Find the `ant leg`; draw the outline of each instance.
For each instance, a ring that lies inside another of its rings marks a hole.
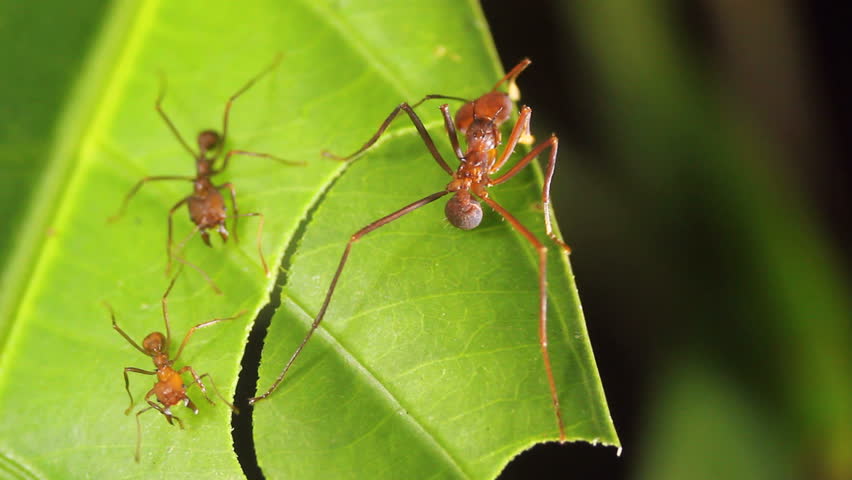
[[[128,372],[143,374],[148,375],[156,375],[157,371],[148,371],[141,369],[133,367],[124,367],[124,377],[126,390],[130,399],[130,403],[129,407],[125,411],[125,415],[129,414],[133,407],[134,403],[133,397],[129,389],[129,379]]]
[[[524,58],[503,77],[495,84],[491,91],[496,91],[499,86],[505,82],[509,84],[510,97],[513,101],[517,101],[519,96],[517,92],[517,88],[515,85],[515,81],[517,77],[531,62],[528,58]]]
[[[178,374],[183,374],[189,371],[193,378],[193,382],[189,385],[197,384],[202,393],[205,398],[211,405],[216,405],[209,397],[207,393],[206,387],[198,374],[191,366],[188,365],[178,370]]]
[[[226,104],[223,117],[223,126],[221,140],[218,145],[216,156],[218,156],[221,148],[225,143],[227,137],[229,120],[229,115],[233,102],[255,84],[262,77],[277,67],[283,56],[279,51],[274,58],[272,63],[251,79],[229,98]]]
[[[518,121],[514,126],[505,150],[498,161],[491,170],[491,173],[495,172],[497,168],[502,166],[518,142],[519,139],[523,136],[524,130],[528,130],[529,117],[531,114],[529,107],[524,106]],[[520,160],[509,170],[497,178],[490,181],[488,186],[493,186],[498,185],[507,181],[513,177],[522,169],[534,159],[545,149],[555,144],[555,135],[548,140],[538,145]],[[525,120],[526,127],[522,124],[521,120]]]
[[[178,253],[174,253],[174,250],[181,251],[189,240],[190,240],[201,230],[203,235],[206,232],[202,230],[197,225],[178,245],[176,249],[172,248],[172,257],[182,264],[190,267],[200,274],[211,287],[216,294],[222,294],[221,290],[207,273],[203,269],[191,262],[190,262]]]
[[[128,372],[150,375],[155,375],[156,371],[148,371],[132,367],[124,367],[124,373],[125,387],[131,403],[124,413],[128,415],[133,406],[134,402],[132,394],[129,389],[129,379]],[[111,315],[113,328],[135,348],[145,355],[149,354],[143,349],[122,330],[118,325],[115,318],[115,314],[110,304],[104,302],[104,303],[110,311]]]
[[[252,405],[266,398],[277,389],[287,372],[301,352],[323,319],[353,244],[369,233],[400,218],[405,215],[446,195],[451,192],[444,190],[425,197],[367,225],[351,236],[344,250],[322,305],[308,332],[281,372],[272,385],[262,395],[249,399],[249,404]]]
[[[571,254],[571,248],[553,232],[550,208],[550,188],[555,169],[558,146],[558,137],[552,135],[549,139],[539,144],[506,173],[493,181],[489,185],[497,185],[506,181],[516,174],[526,165],[548,148],[550,148],[550,154],[544,180],[542,191],[542,201],[545,226],[547,235],[567,253]],[[515,136],[514,128],[511,136]]]
[[[167,351],[170,344],[171,335],[170,324],[168,313],[168,297],[180,273],[180,271],[171,280],[161,299],[161,303],[163,316],[166,332],[166,344],[163,351]]]
[[[209,284],[211,288],[216,294],[221,295],[222,291],[208,274],[202,269],[198,266],[181,256],[176,254],[175,257],[176,260],[184,265],[188,266],[198,272],[205,280]]]
[[[195,331],[225,321],[233,320],[243,315],[248,312],[244,310],[233,316],[224,318],[218,318],[207,321],[194,326],[187,332],[176,354],[172,360],[172,363],[176,363],[187,343]]]
[[[146,401],[151,407],[159,412],[165,417],[167,422],[171,425],[174,425],[173,421],[177,421],[179,427],[182,431],[184,428],[184,424],[180,418],[172,414],[169,410],[158,405],[152,401],[148,400]],[[198,410],[195,410],[196,415]]]
[[[265,153],[253,152],[241,150],[229,150],[226,154],[223,160],[222,165],[220,168],[212,170],[211,175],[214,175],[220,173],[226,169],[229,163],[230,157],[233,155],[241,155],[258,157],[271,159],[280,163],[290,166],[307,166],[307,161],[294,161],[285,159]]]
[[[224,402],[233,411],[239,415],[239,410],[220,393],[211,375],[208,372],[199,376],[196,371],[189,366],[185,366],[180,370],[180,374],[186,371],[190,372],[194,379],[193,384],[197,384],[202,391],[206,399],[212,405],[216,404],[208,397],[204,383],[200,380],[206,377],[209,381],[212,389],[218,398]]]
[[[523,105],[519,117],[512,130],[508,141],[505,148],[500,156],[488,173],[494,173],[504,166],[504,165],[513,152],[520,140],[525,134],[529,134],[531,114],[532,112],[531,108]],[[513,176],[516,172],[522,168],[537,155],[533,155],[529,160],[525,157],[511,170],[497,179],[491,182],[492,186],[504,182]]]
[[[187,365],[179,369],[177,373],[182,376],[184,373],[189,372],[193,378],[193,382],[189,385],[197,384],[205,398],[211,405],[216,405],[209,397],[205,386],[197,372],[191,367],[191,366]]]
[[[266,276],[268,277],[270,272],[262,250],[262,234],[265,221],[265,217],[262,213],[255,212],[227,216],[226,218],[235,217],[234,232],[236,232],[236,217],[259,217],[258,229],[256,236],[256,242],[260,260]],[[233,191],[232,193],[232,200],[233,198]]]
[[[181,420],[177,416],[172,415],[170,411],[149,400],[149,399],[154,393],[153,389],[146,394],[145,399],[149,406],[138,411],[136,415],[137,431],[137,443],[135,457],[137,464],[140,460],[142,432],[141,422],[139,418],[141,414],[153,409],[165,416],[169,424],[174,425],[173,420],[177,420],[178,424],[182,430],[184,428]]]
[[[147,356],[148,354],[145,350],[140,347],[130,336],[119,327],[116,321],[114,310],[110,304],[104,301],[104,305],[109,309],[111,315],[113,328],[135,348],[139,351]]]
[[[179,180],[194,181],[195,177],[181,176],[150,176],[144,178],[137,182],[135,186],[127,193],[117,213],[109,217],[107,221],[110,223],[114,223],[122,217],[130,200],[141,188],[144,184],[151,181],[174,180]]]
[[[138,411],[136,415],[137,431],[137,438],[136,449],[134,457],[136,462],[139,463],[140,460],[141,446],[142,430],[141,423],[138,417],[142,414],[156,407],[149,406]]]
[[[161,73],[161,85],[160,92],[156,101],[155,106],[156,109],[168,126],[169,128],[182,145],[193,158],[197,158],[198,156],[181,135],[173,123],[164,111],[161,106],[163,98],[164,98],[166,89],[166,79],[165,75]]]
[[[556,385],[552,370],[548,348],[547,333],[547,280],[546,276],[547,256],[547,248],[535,236],[504,208],[488,197],[479,197],[509,222],[512,227],[529,241],[538,252],[539,261],[539,339],[541,352],[548,381],[559,430],[559,442],[565,442],[566,438]]]
[[[238,227],[238,217],[260,216],[260,220],[258,228],[257,243],[259,254],[265,273],[268,277],[269,271],[262,251],[261,238],[264,221],[264,215],[255,212],[246,214],[239,214],[236,198],[235,186],[232,183],[228,182],[214,188],[220,190],[226,187],[229,191],[233,210],[233,214],[225,217],[226,218],[233,218],[232,232],[235,242],[239,244]]]
[[[411,108],[416,108],[420,105],[429,100],[435,99],[452,100],[463,101],[461,102],[468,103],[472,101],[472,100],[459,97],[442,95],[440,94],[430,94],[425,96],[419,101],[413,104]]]
[[[237,414],[239,414],[239,409],[236,407],[223,396],[222,396],[214,382],[212,377],[208,372],[200,376],[199,380],[206,377],[210,382],[212,388],[215,394],[227,405],[231,408],[231,410]]]
[[[235,186],[231,182],[227,182],[227,183],[214,187],[218,190],[225,188],[229,189],[233,212],[233,215],[229,215],[234,218],[232,226],[232,232],[234,239],[235,243],[239,243],[238,230],[238,223],[237,223],[239,216],[238,208],[236,199],[236,195]]]
[[[440,167],[445,170],[448,174],[452,175],[453,171],[439,153],[431,137],[420,119],[408,103],[402,103],[396,107],[380,126],[376,133],[357,151],[345,157],[341,157],[324,150],[321,155],[330,158],[343,161],[348,161],[358,156],[374,144],[385,131],[401,110],[405,111],[409,116],[426,146]]]
[[[449,112],[449,107],[446,103],[439,107],[443,116],[446,130],[452,146],[455,153],[460,162],[465,162],[464,156],[459,143],[458,136],[453,119]]]
[[[551,150],[542,190],[542,197],[543,213],[546,230],[547,235],[567,253],[571,254],[571,248],[553,232],[550,205],[550,191],[551,183],[555,170],[556,159],[558,147],[558,138],[553,135],[543,144],[551,146]]]
[[[200,226],[196,225],[192,231],[188,234],[178,243],[176,247],[172,247],[172,253],[175,254],[175,252],[181,252],[189,241],[197,234],[200,232],[205,233]],[[205,241],[209,247],[209,242]]]
[[[155,389],[152,388],[145,396],[145,400],[151,407],[159,412],[165,417],[167,422],[171,425],[174,425],[173,420],[177,421],[180,428],[184,429],[181,419],[176,416],[172,414],[169,407],[165,407],[165,408],[150,400],[151,396],[155,395]],[[137,423],[138,421],[138,417],[139,413],[137,413]]]
[[[184,400],[185,404],[185,406],[193,411],[193,413],[197,415],[199,411],[197,407],[188,396],[185,396]]]
[[[172,263],[172,248],[173,226],[172,218],[175,211],[183,205],[186,204],[192,195],[185,197],[174,205],[169,211],[168,215],[167,254],[167,267],[166,271],[167,275],[170,272]]]

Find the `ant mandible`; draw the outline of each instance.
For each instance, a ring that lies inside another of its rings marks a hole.
[[[202,379],[206,378],[217,396],[235,412],[239,413],[236,407],[221,395],[209,373],[199,375],[193,367],[187,365],[177,370],[174,367],[191,336],[195,331],[221,322],[235,319],[244,314],[245,310],[231,317],[214,319],[194,326],[187,333],[174,357],[170,359],[169,352],[171,336],[167,304],[167,298],[175,282],[176,276],[169,285],[162,298],[162,309],[166,333],[152,332],[143,339],[141,347],[123,330],[117,324],[114,311],[110,304],[106,304],[111,314],[113,328],[135,348],[145,355],[151,357],[156,370],[150,371],[132,367],[124,367],[125,387],[131,402],[124,414],[129,414],[135,403],[129,387],[129,372],[147,375],[156,375],[157,379],[153,387],[146,394],[144,399],[148,406],[136,412],[137,438],[135,459],[138,463],[140,458],[142,431],[139,415],[153,409],[162,414],[171,426],[175,420],[181,429],[185,428],[183,422],[170,411],[171,407],[181,403],[192,410],[194,414],[198,414],[198,408],[186,394],[187,387],[181,375],[189,371],[193,379],[189,386],[197,385],[209,403],[215,405],[207,394],[207,389]],[[149,399],[155,395],[159,404]]]
[[[323,319],[353,244],[369,233],[417,209],[451,193],[453,194],[445,208],[445,216],[453,226],[465,230],[473,229],[480,224],[483,214],[481,204],[473,197],[478,197],[499,214],[535,248],[539,257],[539,317],[538,328],[540,348],[548,381],[561,441],[567,440],[547,345],[547,286],[546,277],[547,247],[543,244],[506,209],[489,197],[488,188],[505,183],[549,147],[550,151],[542,192],[544,221],[547,235],[568,254],[571,249],[553,233],[550,215],[550,186],[556,163],[558,140],[554,135],[534,148],[506,172],[494,179],[490,177],[502,168],[520,141],[529,134],[531,108],[523,106],[504,150],[498,157],[497,149],[501,142],[500,126],[510,118],[514,104],[509,94],[496,90],[505,82],[513,89],[516,78],[532,61],[524,59],[482,96],[472,101],[461,98],[442,95],[429,95],[412,106],[404,102],[392,111],[373,136],[357,151],[346,157],[338,157],[325,151],[323,155],[342,160],[351,160],[372,146],[401,111],[406,112],[437,164],[453,178],[443,190],[429,195],[367,225],[351,236],[345,248],[322,305],[310,329],[273,384],[265,393],[249,400],[250,404],[265,399],[279,386],[287,372]],[[414,108],[429,99],[461,100],[466,102],[457,112],[453,122],[447,103],[441,106],[445,127],[454,152],[460,163],[454,172],[441,155]],[[465,136],[468,151],[461,151],[457,130]]]
[[[168,219],[167,260],[167,274],[171,269],[173,256],[198,271],[218,294],[222,292],[203,270],[174,253],[173,242],[173,214],[186,203],[188,207],[190,219],[196,225],[192,232],[179,244],[179,251],[192,236],[199,232],[206,245],[211,246],[208,230],[215,229],[224,241],[228,240],[229,233],[226,227],[226,219],[233,218],[232,233],[238,242],[237,223],[239,217],[258,217],[257,246],[260,260],[265,273],[268,277],[269,270],[263,254],[261,240],[264,222],[263,213],[254,212],[239,214],[237,207],[235,186],[230,182],[215,186],[210,178],[224,171],[233,155],[241,155],[268,158],[284,164],[304,166],[306,162],[295,162],[279,158],[269,154],[235,149],[227,151],[218,169],[215,164],[227,139],[230,110],[234,101],[279,64],[281,59],[280,53],[270,65],[250,80],[228,99],[225,107],[221,137],[215,130],[204,130],[197,135],[198,152],[193,151],[162,108],[162,102],[165,95],[165,77],[161,78],[162,82],[160,92],[156,101],[155,108],[175,136],[187,152],[196,160],[196,176],[149,176],[140,180],[126,195],[118,212],[108,220],[113,222],[122,216],[130,200],[146,182],[169,180],[181,180],[193,182],[193,193],[180,200],[169,210]],[[224,199],[220,191],[224,189],[229,190],[233,213],[227,214]]]

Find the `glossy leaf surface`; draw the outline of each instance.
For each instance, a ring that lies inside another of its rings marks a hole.
[[[197,391],[190,394],[201,410],[198,416],[179,406],[173,410],[187,425],[182,432],[151,411],[143,415],[142,462],[133,463],[136,424],[122,413],[128,404],[120,371],[127,365],[150,370],[151,364],[112,330],[103,300],[115,307],[120,325],[136,340],[163,327],[159,300],[169,280],[164,274],[167,211],[190,191],[190,182],[155,182],[143,187],[119,222],[106,223],[134,182],[147,175],[190,175],[193,162],[153,109],[161,71],[169,82],[163,106],[190,145],[199,130],[220,127],[225,100],[282,51],[284,62],[234,104],[227,146],[308,161],[308,167],[286,167],[262,158],[239,157],[217,181],[235,184],[241,212],[263,212],[266,220],[263,247],[270,265],[279,265],[288,244],[297,240],[283,303],[267,338],[260,389],[266,386],[311,320],[347,236],[369,220],[443,187],[448,178],[429,158],[410,124],[401,118],[377,149],[349,167],[318,156],[322,147],[346,151],[361,145],[395,104],[434,92],[476,97],[501,75],[478,7],[449,1],[402,8],[379,2],[254,2],[250,4],[147,1],[117,6],[97,46],[112,45],[114,54],[95,57],[89,70],[103,86],[70,122],[82,122],[80,137],[54,139],[74,145],[72,166],[44,241],[17,307],[1,362],[0,407],[4,413],[0,444],[4,468],[21,476],[121,478],[147,476],[234,478],[243,475],[233,451],[228,408],[208,405]],[[335,471],[348,476],[494,476],[511,456],[536,441],[555,437],[556,428],[536,339],[535,271],[532,250],[492,213],[476,232],[459,232],[445,224],[437,204],[416,213],[359,244],[324,327],[282,391],[255,411],[256,450],[267,478],[320,476]],[[226,397],[232,395],[247,334],[257,310],[267,302],[273,279],[263,277],[254,243],[255,219],[244,219],[237,231],[242,241],[205,247],[197,237],[186,244],[185,257],[209,273],[225,293],[217,296],[194,270],[186,268],[169,299],[173,334],[179,339],[193,324],[247,310],[242,318],[197,332],[180,362],[210,373]],[[570,276],[555,250],[551,258],[551,347],[570,437],[617,443],[606,409]],[[537,180],[531,168],[493,194],[540,234]],[[442,151],[448,154],[435,103],[420,108]],[[183,208],[174,214],[177,240],[192,231]],[[131,383],[137,402],[150,387],[151,377],[137,376]]]

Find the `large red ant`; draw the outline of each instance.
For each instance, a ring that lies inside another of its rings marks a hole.
[[[295,162],[279,158],[269,154],[232,149],[225,154],[221,165],[217,168],[215,164],[222,152],[222,147],[226,142],[228,132],[229,114],[233,102],[244,93],[262,77],[274,69],[282,59],[280,53],[272,64],[251,79],[228,99],[225,107],[221,137],[215,130],[204,130],[198,134],[197,141],[199,152],[195,152],[184,139],[163,109],[162,104],[166,88],[163,76],[160,92],[155,104],[155,108],[175,136],[187,152],[196,160],[196,176],[149,176],[140,180],[126,195],[118,212],[110,218],[111,222],[117,220],[124,212],[130,199],[137,193],[144,184],[151,181],[174,180],[193,181],[193,193],[180,200],[169,210],[168,219],[167,260],[167,274],[171,269],[172,259],[175,255],[172,236],[173,226],[172,218],[175,211],[187,204],[190,218],[196,226],[193,230],[179,245],[178,251],[193,236],[199,232],[204,243],[211,246],[208,230],[214,228],[225,242],[230,234],[226,227],[226,219],[233,218],[232,233],[238,242],[237,222],[239,217],[258,217],[257,246],[260,260],[265,273],[268,277],[269,271],[262,249],[261,239],[264,222],[263,213],[253,212],[239,214],[237,207],[235,187],[230,181],[217,186],[213,184],[211,177],[225,171],[232,155],[242,155],[267,158],[289,165],[305,165],[305,162]],[[222,293],[209,276],[199,268],[177,255],[178,260],[192,267],[201,273],[217,293]],[[229,190],[233,212],[230,216],[226,213],[225,200],[220,192],[223,188]]]
[[[221,395],[209,373],[199,374],[191,366],[187,365],[177,370],[173,367],[178,360],[188,341],[195,331],[221,322],[235,319],[244,314],[245,310],[231,317],[214,319],[194,326],[187,333],[174,357],[170,359],[169,352],[171,336],[167,304],[167,298],[175,282],[176,276],[169,285],[162,298],[162,309],[166,333],[152,332],[143,339],[141,347],[123,330],[117,324],[114,311],[110,305],[106,303],[111,315],[113,328],[135,348],[145,355],[151,357],[156,370],[150,371],[132,367],[124,367],[125,387],[131,402],[124,414],[129,414],[134,405],[134,399],[129,387],[129,372],[147,375],[156,375],[157,379],[153,387],[145,394],[144,401],[149,405],[136,413],[137,433],[137,441],[135,455],[136,462],[140,460],[142,429],[139,415],[153,409],[162,414],[171,426],[175,420],[181,429],[185,428],[183,422],[170,411],[171,407],[181,403],[192,410],[194,414],[198,414],[198,408],[186,394],[187,387],[181,375],[189,371],[193,379],[189,386],[197,385],[209,403],[214,404],[207,394],[207,389],[202,379],[207,378],[215,394],[236,413],[238,409]],[[155,395],[159,404],[149,399]]]
[[[353,244],[369,233],[401,217],[450,193],[454,194],[445,207],[445,216],[453,226],[465,230],[476,228],[482,220],[482,207],[474,197],[478,197],[499,214],[537,250],[539,259],[539,342],[557,421],[561,441],[567,440],[547,346],[546,310],[547,306],[546,275],[547,247],[503,207],[489,197],[488,188],[506,182],[548,148],[550,152],[542,193],[542,202],[546,234],[568,254],[571,249],[553,233],[550,216],[550,186],[555,167],[558,143],[557,137],[553,136],[536,146],[505,173],[492,180],[491,176],[502,168],[519,142],[528,134],[532,109],[524,105],[512,130],[506,147],[498,157],[497,149],[501,142],[500,126],[510,118],[514,104],[509,95],[496,90],[505,82],[513,88],[516,77],[531,63],[529,59],[524,59],[482,96],[473,101],[441,95],[429,95],[412,107],[407,103],[402,103],[392,111],[373,136],[357,151],[346,157],[338,157],[327,152],[323,155],[343,160],[351,160],[372,146],[401,111],[406,112],[437,164],[453,178],[443,190],[427,196],[373,222],[354,233],[348,241],[321,307],[310,329],[273,384],[265,393],[249,400],[250,404],[265,399],[276,389],[323,319]],[[454,152],[460,163],[454,172],[438,151],[425,127],[413,108],[430,99],[461,100],[467,102],[457,111],[454,122],[445,103],[441,106],[445,127]],[[462,152],[456,130],[465,135],[468,151]]]

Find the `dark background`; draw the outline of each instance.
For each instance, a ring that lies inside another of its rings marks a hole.
[[[837,2],[740,2],[723,0],[624,2],[483,0],[482,5],[506,70],[526,56],[534,62],[519,79],[523,103],[533,107],[532,129],[540,140],[553,131],[560,137],[560,157],[552,192],[563,235],[573,248],[572,261],[597,362],[624,451],[584,444],[538,446],[514,459],[500,478],[851,478],[849,343],[850,201],[852,182],[847,166],[850,153],[850,14]]]

